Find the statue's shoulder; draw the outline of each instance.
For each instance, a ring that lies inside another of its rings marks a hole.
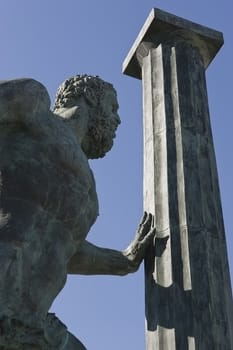
[[[23,78],[19,79],[9,80],[0,81],[0,123],[7,122],[5,123],[15,122],[20,120],[22,121],[37,114],[48,112],[50,109],[50,98],[47,90],[44,85],[37,81],[33,79],[29,78]]]

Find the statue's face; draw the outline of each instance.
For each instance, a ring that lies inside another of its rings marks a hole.
[[[88,158],[98,158],[102,157],[112,148],[113,144],[113,140],[116,135],[116,130],[120,122],[120,118],[117,112],[119,107],[115,90],[108,88],[105,92],[100,105],[95,115],[90,117],[88,128],[88,135],[87,133],[88,142],[84,143],[89,147],[85,147],[85,151]]]

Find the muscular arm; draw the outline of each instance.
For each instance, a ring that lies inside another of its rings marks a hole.
[[[120,275],[125,275],[129,273],[134,272],[138,269],[145,255],[147,246],[153,241],[155,234],[155,230],[152,215],[145,213],[136,233],[135,237],[128,247],[123,252],[110,249],[98,247],[86,241],[81,245],[75,255],[71,259],[68,265],[67,272],[71,274],[80,274],[93,275],[97,274]]]
[[[130,268],[128,259],[123,253],[119,251],[110,249],[98,247],[92,244],[87,241],[85,241],[80,247],[75,255],[73,256],[68,265],[68,273],[73,274],[98,275],[96,274],[109,275],[124,275],[130,272],[129,270]]]

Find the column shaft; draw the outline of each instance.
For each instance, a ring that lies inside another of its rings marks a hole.
[[[155,215],[156,226],[158,237],[170,236],[162,257],[159,251],[159,239],[155,248],[151,247],[145,262],[147,350],[197,349],[201,350],[214,349],[229,350],[233,347],[231,330],[228,325],[232,323],[232,301],[229,272],[227,262],[225,237],[212,135],[209,116],[204,63],[198,49],[192,45],[182,41],[174,45],[162,44],[150,49],[148,55],[143,58],[142,66],[144,129],[144,208]]]

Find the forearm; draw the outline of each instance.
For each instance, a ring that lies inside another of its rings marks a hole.
[[[146,249],[153,241],[155,234],[154,221],[152,215],[145,212],[142,220],[136,233],[135,237],[126,250],[120,251],[98,247],[86,241],[83,242],[69,262],[67,268],[67,272],[71,274],[79,274],[94,275],[98,274],[107,275],[125,275],[129,273],[137,271],[146,253]],[[163,251],[166,247],[166,241],[163,247]],[[167,241],[167,236],[164,240]]]
[[[67,272],[70,274],[74,274],[97,275],[101,274],[104,275],[125,275],[130,272],[130,266],[128,258],[124,254],[124,253],[119,251],[105,248],[101,248],[94,245],[86,241],[80,247],[77,252],[71,259],[67,267]]]

